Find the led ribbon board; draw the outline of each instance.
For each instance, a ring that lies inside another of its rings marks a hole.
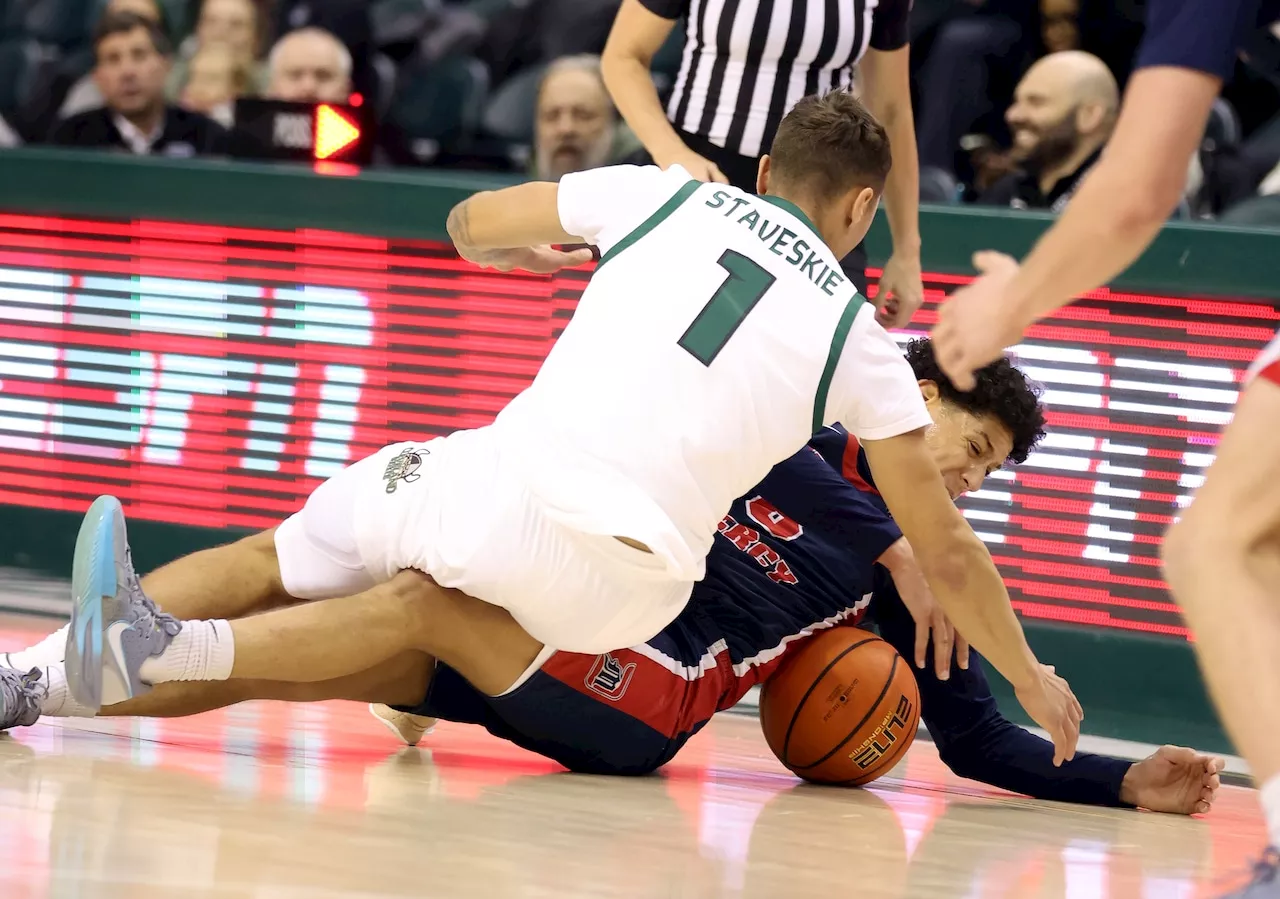
[[[530,380],[573,311],[588,274],[573,271],[549,277],[479,271],[457,260],[445,243],[393,240],[312,230],[274,231],[191,225],[0,215],[0,503],[79,512],[102,491],[118,494],[133,517],[214,528],[270,526],[297,509],[319,480],[387,443],[486,424]],[[1036,327],[1019,350],[1020,363],[1046,390],[1052,436],[1018,473],[1000,472],[962,506],[1007,576],[1017,609],[1028,617],[1186,637],[1159,576],[1159,536],[1201,479],[1220,427],[1229,419],[1245,367],[1280,325],[1280,313],[1270,306],[1224,298],[1183,298],[1102,292]],[[930,302],[916,323],[927,329],[937,301],[964,278],[926,274]]]

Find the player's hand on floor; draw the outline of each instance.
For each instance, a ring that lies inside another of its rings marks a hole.
[[[1049,734],[1055,748],[1054,765],[1058,766],[1074,757],[1079,738],[1083,710],[1066,681],[1057,675],[1053,666],[1040,665],[1039,678],[1015,689],[1017,698],[1030,717]]]
[[[877,321],[886,329],[902,328],[907,325],[923,303],[924,297],[920,259],[919,254],[895,253],[886,264],[879,283],[875,304],[877,308]]]
[[[520,270],[535,273],[552,273],[565,268],[580,266],[592,261],[594,257],[591,248],[580,248],[567,251],[555,249],[549,246],[543,246],[500,250],[486,251],[483,256],[472,260],[483,267],[504,271]]]
[[[1019,321],[1007,301],[1006,290],[1018,271],[1018,262],[1006,255],[990,251],[975,253],[974,264],[981,274],[974,282],[956,291],[941,305],[938,322],[930,332],[939,365],[960,391],[972,390],[974,383],[974,372],[1001,357],[1006,347],[1017,344],[1026,324]]]
[[[1221,783],[1220,774],[1225,764],[1223,759],[1200,753],[1188,748],[1167,745],[1160,748],[1151,756],[1132,765],[1123,780],[1120,793],[1122,802],[1152,811],[1187,815],[1207,813],[1211,807]]]

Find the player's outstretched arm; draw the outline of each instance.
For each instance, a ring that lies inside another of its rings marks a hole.
[[[1167,746],[1139,762],[1082,752],[1059,767],[1054,766],[1054,744],[1006,719],[1000,712],[979,659],[975,654],[965,670],[955,666],[947,681],[935,676],[935,659],[915,674],[921,693],[922,717],[943,761],[956,775],[1040,799],[1101,806],[1130,806],[1179,815],[1208,812],[1220,785],[1221,759],[1186,748]],[[877,578],[870,612],[883,638],[904,655],[912,650],[915,627],[891,577],[881,573]]]
[[[918,564],[955,628],[1011,682],[1028,714],[1054,738],[1057,764],[1074,755],[1083,713],[1068,686],[1047,667],[1040,665],[1027,643],[1002,580],[988,552],[951,501],[940,474],[927,449],[923,429],[883,440],[864,440],[863,445],[874,479],[893,517],[914,550]]]
[[[505,271],[516,269],[544,273],[587,263],[593,258],[590,249],[577,249],[566,252],[550,249],[553,244],[583,243],[581,238],[567,233],[561,222],[558,205],[559,184],[550,182],[531,182],[503,189],[475,194],[452,209],[445,224],[459,254],[472,263]]]

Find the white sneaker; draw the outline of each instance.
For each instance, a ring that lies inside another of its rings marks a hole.
[[[420,740],[434,729],[437,719],[399,711],[384,704],[369,704],[369,710],[373,716],[409,746],[417,746]]]

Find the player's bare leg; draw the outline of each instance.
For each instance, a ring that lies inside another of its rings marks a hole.
[[[1234,420],[1225,430],[1206,480],[1180,522],[1171,529],[1163,546],[1167,579],[1196,637],[1195,647],[1211,694],[1233,742],[1248,761],[1258,785],[1272,846],[1280,846],[1280,386],[1259,378],[1243,392]]]
[[[172,682],[159,684],[150,692],[130,700],[102,708],[99,717],[184,717],[252,700],[271,700],[300,703],[332,700],[336,699],[393,705],[415,705],[423,700],[435,663],[431,657],[419,652],[409,652],[366,670],[347,677],[309,683],[295,683],[270,680],[237,680],[194,682]]]
[[[144,592],[131,564],[123,511],[115,498],[102,497],[89,508],[78,539],[73,577],[74,600],[66,672],[70,695],[92,715],[104,705],[136,698],[160,682],[238,679],[313,682],[353,675],[411,650],[421,651],[450,665],[482,692],[497,694],[506,690],[528,670],[543,648],[502,609],[440,587],[420,572],[408,570],[357,595],[282,608],[233,622],[222,619],[181,622],[160,610]]]
[[[274,528],[229,544],[191,554],[165,565],[142,578],[142,590],[164,611],[180,619],[237,618],[297,601],[283,589],[274,541]],[[23,671],[64,661],[68,628],[64,626],[29,649],[11,653],[0,653],[0,665]]]

